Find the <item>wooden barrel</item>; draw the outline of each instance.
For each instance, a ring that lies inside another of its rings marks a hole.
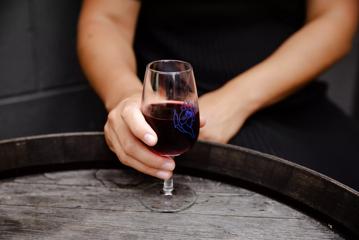
[[[178,174],[176,180],[191,185],[199,195],[195,205],[183,212],[172,214],[156,213],[150,212],[136,201],[142,188],[156,180],[121,166],[112,153],[106,147],[102,133],[76,133],[39,136],[0,141],[0,173],[2,177],[0,181],[0,239],[177,239],[356,239],[359,235],[359,194],[352,189],[316,172],[276,157],[235,146],[200,142],[189,152],[176,160]]]

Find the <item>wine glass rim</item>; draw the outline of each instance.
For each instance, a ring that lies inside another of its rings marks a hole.
[[[182,60],[172,59],[159,59],[161,60],[156,60],[151,62],[147,64],[146,69],[150,70],[150,71],[159,73],[164,74],[178,74],[192,71],[193,70],[192,65],[188,62]],[[177,71],[164,71],[156,70],[152,68],[151,69],[151,65],[161,62],[177,62],[182,63],[188,66],[188,69]]]

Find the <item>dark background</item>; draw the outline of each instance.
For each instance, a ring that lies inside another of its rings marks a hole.
[[[0,0],[0,139],[39,134],[63,132],[102,130],[106,114],[101,102],[89,87],[82,73],[78,63],[75,48],[77,19],[81,3],[81,0],[63,0],[59,1],[47,0]],[[351,53],[333,68],[321,77],[330,83],[329,96],[345,111],[355,117],[359,121],[359,86],[356,82],[359,66],[358,61],[359,49],[357,40]]]
[[[0,139],[37,134],[63,132],[97,130],[103,130],[103,122],[106,116],[102,104],[89,87],[82,73],[78,63],[75,49],[77,17],[80,9],[81,1],[73,0],[0,0],[0,7]]]

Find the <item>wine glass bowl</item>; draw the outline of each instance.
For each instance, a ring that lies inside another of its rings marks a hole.
[[[183,102],[178,102],[172,101],[172,102],[153,104],[147,106],[143,112],[145,118],[149,125],[153,128],[157,135],[158,141],[156,145],[150,148],[151,150],[160,155],[165,156],[177,156],[189,150],[197,139],[199,126],[199,114],[195,107],[191,103]]]

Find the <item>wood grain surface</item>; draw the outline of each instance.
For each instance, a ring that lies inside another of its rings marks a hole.
[[[198,193],[198,199],[194,206],[179,213],[157,213],[151,212],[141,205],[138,200],[142,189],[156,180],[130,170],[112,169],[93,169],[56,172],[0,180],[0,239],[12,239],[16,240],[29,239],[74,239],[78,240],[107,239],[281,239],[344,239],[326,226],[300,212],[274,200],[254,192],[235,186],[201,178],[182,175],[175,175],[175,181],[190,185]]]
[[[293,206],[331,226],[338,232],[346,234],[346,239],[359,239],[359,192],[352,189],[326,176],[312,170],[277,157],[249,149],[237,146],[211,143],[207,142],[197,142],[191,151],[177,158],[177,168],[182,173],[228,183],[265,194],[283,202],[289,206]],[[81,132],[77,133],[68,133],[34,136],[0,141],[0,178],[5,180],[10,177],[33,173],[43,173],[47,171],[57,169],[75,170],[87,168],[121,168],[118,159],[109,150],[106,146],[102,132]],[[119,180],[116,174],[116,185],[128,187],[125,183]],[[213,205],[212,209],[222,209],[223,202],[219,201],[217,205]],[[102,181],[106,186],[112,182]],[[104,199],[98,205],[102,203],[109,204]],[[65,177],[62,181],[70,181]],[[55,186],[52,191],[57,191]],[[242,208],[241,213],[246,212]],[[27,199],[30,203],[32,198]]]

